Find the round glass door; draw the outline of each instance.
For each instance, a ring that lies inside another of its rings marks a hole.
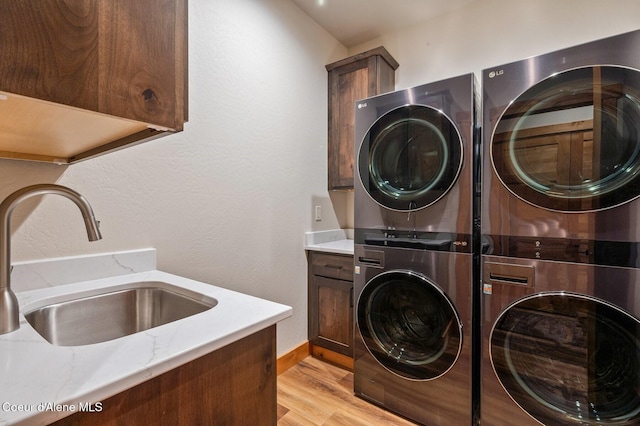
[[[493,368],[502,385],[516,403],[530,415],[544,424],[595,424],[635,425],[640,423],[640,322],[631,315],[601,300],[582,295],[556,292],[529,296],[511,305],[500,315],[490,335],[490,352]]]
[[[494,169],[505,186],[515,195],[531,204],[551,210],[567,212],[593,211],[610,208],[632,200],[640,195],[640,71],[614,66],[595,66],[574,69],[553,75],[530,88],[512,102],[495,125],[491,143],[491,157]]]
[[[440,111],[426,106],[408,105],[388,112],[375,122],[364,137],[358,155],[358,173],[365,189],[376,202],[385,207],[401,211],[413,211],[429,206],[443,197],[455,182],[462,166],[462,140],[451,120]]]
[[[393,373],[409,379],[420,380],[430,380],[445,374],[455,363],[460,353],[462,345],[462,324],[451,302],[442,290],[422,275],[409,271],[390,271],[376,276],[364,287],[357,304],[357,325],[366,347],[378,362]]]

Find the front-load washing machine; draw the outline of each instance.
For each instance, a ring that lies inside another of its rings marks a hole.
[[[619,266],[640,266],[630,257],[636,249],[634,243],[640,242],[640,140],[640,30],[483,70],[482,76],[483,106],[482,136],[484,168],[482,182],[482,235],[491,238],[493,253],[508,256],[565,260],[575,262],[591,261],[594,256],[606,256],[606,252],[616,252],[618,257],[610,260]]]
[[[357,243],[375,245],[383,244],[417,248],[437,248],[440,244],[455,243],[460,251],[466,249],[470,252],[473,223],[473,169],[476,103],[474,75],[468,74],[358,101],[355,106],[355,155],[357,171],[354,186],[354,217],[355,239]]]
[[[356,325],[354,348],[354,388],[355,395],[424,425],[470,425],[472,421],[472,391],[471,368],[472,254],[462,253],[355,244],[355,274],[354,284]]]
[[[483,356],[481,425],[636,425],[640,424],[640,269],[483,255],[483,283],[485,290],[483,305]]]

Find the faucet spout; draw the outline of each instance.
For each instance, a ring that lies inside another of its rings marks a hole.
[[[84,219],[89,241],[96,241],[102,238],[99,229],[99,222],[95,219],[92,208],[86,199],[79,193],[69,188],[53,184],[39,184],[26,187],[16,191],[7,197],[0,205],[0,335],[14,331],[19,328],[19,307],[17,299],[10,285],[11,261],[11,249],[10,222],[13,211],[22,201],[33,196],[51,194],[63,196],[73,201],[80,210]]]

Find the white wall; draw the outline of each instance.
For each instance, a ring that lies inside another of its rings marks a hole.
[[[395,32],[349,49],[349,54],[354,54],[383,44],[400,64],[396,74],[396,89],[402,89],[474,71],[479,81],[483,69],[513,61],[640,28],[640,3],[636,0],[477,0],[463,8],[418,25]]]
[[[323,65],[346,57],[346,49],[287,0],[189,0],[189,37],[190,119],[181,133],[68,167],[0,160],[0,197],[31,183],[54,182],[77,189],[90,201],[99,220],[104,240],[88,244],[80,213],[70,201],[54,196],[45,196],[32,214],[34,202],[17,208],[13,225],[13,260],[23,260],[148,247],[157,247],[159,269],[293,306],[295,315],[278,326],[278,353],[285,352],[307,340],[307,269],[303,244],[305,231],[339,227],[327,189],[327,73]],[[325,204],[322,223],[313,221],[312,204]]]

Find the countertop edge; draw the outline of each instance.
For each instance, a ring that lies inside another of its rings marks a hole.
[[[339,254],[350,255],[354,255],[354,244],[353,240],[349,239],[343,239],[324,243],[314,244],[305,244],[304,248],[309,251],[313,251]]]

